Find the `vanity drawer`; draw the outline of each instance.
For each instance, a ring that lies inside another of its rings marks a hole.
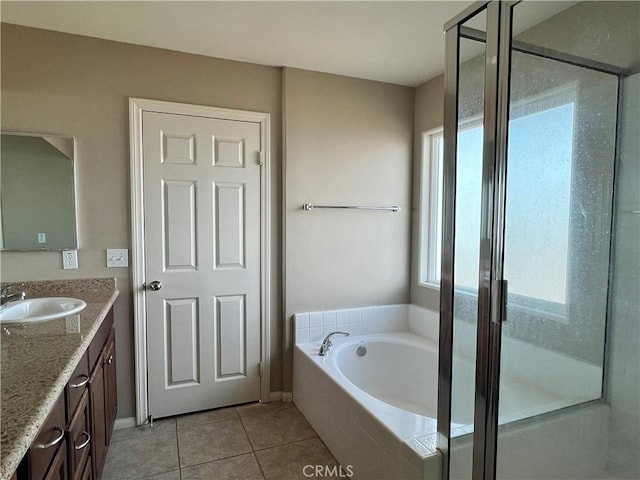
[[[69,418],[73,415],[84,393],[88,391],[89,375],[88,355],[85,353],[82,357],[78,365],[74,371],[66,387],[67,410],[67,414]]]
[[[84,467],[90,454],[91,446],[91,438],[90,433],[91,429],[88,402],[89,393],[88,389],[84,389],[84,393],[70,423],[68,430],[69,471],[71,480],[76,480],[82,477]]]
[[[60,395],[38,433],[31,447],[23,460],[22,467],[26,474],[20,477],[31,479],[40,479],[44,478],[49,466],[56,455],[64,443],[66,420],[64,395]],[[63,454],[66,461],[66,448]]]
[[[111,308],[93,339],[88,349],[89,372],[92,372],[105,344],[113,326],[114,321],[113,312]]]

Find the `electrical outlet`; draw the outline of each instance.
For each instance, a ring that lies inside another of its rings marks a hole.
[[[46,243],[46,233],[37,233],[38,243]]]
[[[75,315],[67,316],[66,319],[66,333],[72,334],[73,333],[80,333],[80,315],[78,314],[73,314]]]
[[[107,267],[128,267],[128,249],[107,249]]]
[[[63,269],[78,269],[78,265],[77,250],[66,250],[62,252],[63,265]]]

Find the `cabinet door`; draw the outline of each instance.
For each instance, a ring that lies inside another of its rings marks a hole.
[[[68,429],[69,453],[69,464],[68,468],[70,473],[69,479],[73,480],[77,479],[83,474],[82,470],[90,454],[91,442],[91,431],[89,412],[88,392],[86,390],[76,410],[74,413]]]
[[[106,433],[105,391],[104,370],[103,365],[104,357],[100,356],[90,378],[89,387],[89,393],[91,424],[92,451],[93,467],[93,477],[97,479],[100,478],[104,464],[106,453],[107,438]]]
[[[83,472],[81,478],[81,480],[91,480],[94,478],[92,474],[93,470],[92,462],[91,458],[89,458],[86,464]]]
[[[64,440],[66,423],[65,406],[65,398],[62,394],[55,403],[51,411],[45,420],[32,445],[25,456],[20,468],[24,473],[19,476],[31,480],[40,480],[44,478],[49,467],[52,463],[54,458],[66,443]],[[66,449],[64,449],[64,456],[66,460]]]
[[[116,374],[116,361],[115,338],[115,329],[113,329],[110,334],[109,338],[105,347],[104,362],[105,398],[106,444],[109,444],[115,421],[117,412],[117,397]]]
[[[39,477],[45,480],[68,480],[67,449],[66,443],[67,442],[63,441],[56,453],[53,461],[44,477]]]

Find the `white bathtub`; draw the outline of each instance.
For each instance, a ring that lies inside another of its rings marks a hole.
[[[293,397],[295,403],[342,465],[352,465],[355,479],[406,479],[441,478],[441,456],[436,450],[437,372],[437,344],[431,339],[409,331],[409,306],[396,306],[378,307],[368,312],[359,312],[360,324],[340,324],[329,316],[326,328],[336,330],[347,330],[366,335],[352,335],[346,338],[334,337],[334,346],[326,357],[318,355],[320,341],[317,335],[309,342],[309,333],[301,330],[314,327],[307,317],[297,318],[297,342],[294,352],[294,380]],[[368,350],[362,358],[355,352],[361,344]],[[437,314],[433,311],[429,320],[437,328]]]
[[[396,305],[295,315],[296,339],[294,362],[293,400],[343,467],[351,464],[355,479],[441,479],[441,458],[437,449],[437,355],[438,313],[411,305]],[[502,398],[509,401],[501,403],[501,423],[512,422],[599,397],[598,380],[602,378],[601,369],[508,338],[502,347],[505,355],[513,357],[518,353],[518,361],[507,365],[502,377]],[[557,436],[558,427],[565,431],[586,429],[606,430],[607,405],[597,404],[565,416],[562,422],[555,418],[536,422],[537,435],[528,434],[531,424],[524,423],[522,428],[512,428],[501,438],[510,438],[500,447],[539,451],[547,446],[536,443],[537,439]],[[463,325],[458,328],[459,344],[470,343],[453,359],[458,383],[454,384],[453,435],[463,435],[455,450],[466,449],[466,434],[472,431],[474,372],[472,358],[474,337],[472,328]],[[597,469],[602,460],[595,446],[584,451],[572,451],[572,442],[553,443],[553,448],[547,456],[549,472],[555,472],[571,458],[584,467],[575,478]],[[346,338],[334,337],[334,346],[326,357],[318,355],[320,343],[326,334],[337,330],[347,331],[352,335]],[[368,350],[363,358],[355,352],[361,344]],[[468,465],[451,465],[457,473],[463,473]],[[515,463],[515,478],[522,473],[520,464]],[[510,453],[500,456],[504,460],[515,456]],[[540,465],[531,465],[532,471],[539,471]],[[470,459],[470,452],[463,457]]]

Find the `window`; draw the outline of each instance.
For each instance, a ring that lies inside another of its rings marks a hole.
[[[419,280],[420,284],[433,287],[439,287],[441,266],[440,259],[442,223],[443,149],[443,129],[439,128],[422,134],[422,167],[421,172],[420,227],[420,267]]]
[[[509,279],[510,304],[524,311],[537,312],[566,323],[565,307],[568,302],[568,273],[571,254],[569,246],[571,227],[572,182],[574,151],[575,90],[573,85],[569,88],[555,89],[517,102],[512,108],[512,118],[509,127],[507,198],[504,277]],[[456,189],[456,208],[466,212],[464,222],[456,222],[456,257],[455,280],[456,288],[475,294],[478,280],[477,261],[479,253],[483,126],[480,118],[464,120],[459,126]],[[443,175],[443,130],[439,129],[422,133],[422,153],[420,231],[420,285],[438,289],[440,283]]]

